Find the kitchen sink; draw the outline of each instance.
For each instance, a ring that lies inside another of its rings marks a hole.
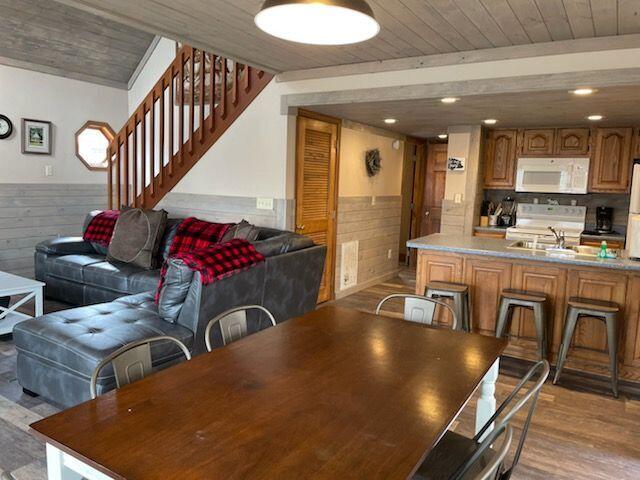
[[[547,255],[568,257],[572,256],[597,257],[600,247],[589,246],[585,245],[569,246],[563,248],[559,248],[554,244],[543,243],[530,241],[517,241],[506,247],[509,249],[524,250],[534,252],[545,252]],[[608,252],[615,254],[618,258],[620,251],[616,249],[608,249]]]

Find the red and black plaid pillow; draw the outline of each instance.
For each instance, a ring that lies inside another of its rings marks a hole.
[[[220,242],[226,231],[234,225],[228,224],[213,223],[200,220],[194,217],[189,217],[181,222],[177,230],[169,252],[169,257],[181,253],[208,248]]]
[[[120,214],[120,210],[107,210],[97,214],[98,215],[92,218],[85,231],[83,234],[83,240],[93,243],[97,243],[104,246],[108,246],[111,240],[115,226]]]

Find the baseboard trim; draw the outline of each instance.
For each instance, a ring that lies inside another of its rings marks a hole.
[[[353,294],[365,289],[369,288],[390,279],[399,274],[399,269],[395,269],[389,272],[347,289],[335,292],[334,299],[337,300]]]

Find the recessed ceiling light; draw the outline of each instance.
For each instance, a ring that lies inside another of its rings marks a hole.
[[[457,102],[460,99],[456,97],[445,97],[441,99],[441,102],[444,103],[449,104]]]
[[[595,115],[591,115],[586,118],[591,121],[599,121],[603,119],[604,117],[601,115],[597,115],[597,114]]]
[[[298,0],[265,0],[260,11],[255,17],[255,23],[262,30],[271,35],[285,40],[307,44],[324,45],[343,45],[361,42],[376,36],[380,30],[380,25],[375,19],[373,11],[365,0],[324,0],[320,1]]]
[[[574,90],[570,93],[576,94],[574,95],[585,96],[594,93],[594,90],[590,88],[579,88]]]
[[[385,120],[384,118],[384,123],[389,124],[393,124],[397,123],[397,120],[393,118],[386,118]]]
[[[440,134],[439,133],[438,138],[443,139],[447,139],[448,137],[448,135],[446,134]]]
[[[497,123],[497,119],[486,119],[482,122],[488,125],[493,125]]]

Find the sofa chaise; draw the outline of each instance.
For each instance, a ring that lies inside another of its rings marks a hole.
[[[82,306],[49,314],[22,322],[14,327],[14,340],[17,351],[17,375],[20,385],[28,392],[37,394],[63,407],[69,407],[89,399],[89,381],[94,369],[103,358],[124,344],[137,340],[166,334],[179,339],[196,355],[206,351],[204,331],[209,320],[228,309],[239,305],[260,304],[270,310],[278,322],[303,314],[315,308],[324,265],[326,250],[324,246],[317,246],[307,237],[288,232],[265,228],[260,230],[253,245],[266,257],[265,262],[208,285],[203,284],[199,273],[190,271],[181,261],[169,260],[166,283],[170,283],[175,287],[156,304],[154,297],[160,270],[144,270],[124,264],[112,264],[106,261],[105,252],[79,238],[59,238],[42,243],[35,248],[36,278],[46,283],[45,292],[48,297]],[[184,358],[174,344],[158,342],[151,347],[154,366],[162,367]],[[114,389],[115,381],[111,367],[102,369],[97,386],[98,394]],[[169,221],[159,253],[165,259],[179,220]],[[257,332],[264,323],[260,312],[248,313],[248,330]],[[212,344],[217,347],[222,345],[220,330],[212,329]]]

